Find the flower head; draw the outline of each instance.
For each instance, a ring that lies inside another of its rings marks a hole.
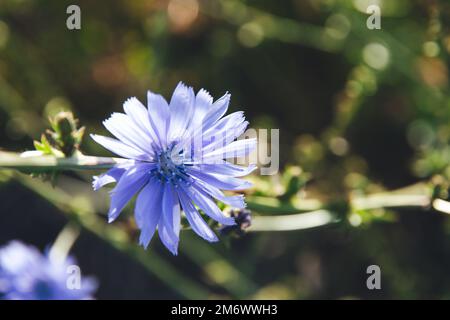
[[[46,255],[42,255],[36,248],[29,246],[17,241],[13,241],[0,249],[0,298],[15,300],[71,300],[92,299],[91,295],[97,286],[95,281],[90,278],[83,279],[80,283],[80,288],[68,288],[69,266],[75,265],[74,259],[70,257],[64,261],[56,261]]]
[[[114,221],[128,202],[138,193],[135,210],[135,218],[140,231],[140,244],[147,247],[156,229],[162,242],[173,254],[177,254],[179,240],[181,208],[193,230],[201,237],[211,242],[219,240],[203,219],[197,208],[201,209],[205,214],[223,225],[235,225],[234,219],[223,214],[214,201],[215,199],[236,208],[245,208],[243,195],[226,196],[221,190],[244,190],[251,184],[239,178],[249,174],[256,166],[240,167],[225,160],[246,155],[256,146],[256,139],[235,140],[244,133],[248,125],[242,112],[236,112],[224,117],[229,105],[230,97],[228,93],[214,102],[208,92],[202,89],[195,95],[193,89],[179,82],[169,103],[161,96],[149,91],[147,97],[148,109],[135,98],[128,99],[123,105],[125,113],[115,113],[103,124],[117,139],[92,134],[93,139],[107,149],[120,156],[129,160],[119,165],[100,176],[94,178],[94,190],[109,183],[118,182],[111,194],[111,207],[108,215],[110,222]]]

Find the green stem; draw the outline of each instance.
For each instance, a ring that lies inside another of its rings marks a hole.
[[[49,254],[50,259],[57,261],[65,261],[72,247],[78,238],[80,234],[80,228],[76,225],[70,222],[62,229],[62,230],[58,235],[50,249]]]
[[[383,193],[384,194],[376,194],[354,199],[351,201],[352,207],[356,210],[368,210],[382,208],[411,207],[426,207],[430,205],[431,198],[430,195],[422,194],[411,194],[399,195]]]
[[[252,232],[259,231],[286,231],[308,229],[326,225],[338,221],[336,217],[331,211],[323,210],[311,211],[313,212],[279,216],[258,216],[253,218],[251,227],[247,230]]]
[[[247,230],[252,232],[261,231],[285,231],[300,230],[318,227],[337,222],[339,222],[339,213],[328,209],[326,204],[322,203],[318,200],[312,199],[305,200],[304,204],[288,203],[282,203],[279,199],[264,197],[253,197],[251,196],[247,198],[248,208],[259,213],[292,213],[296,212],[296,214],[265,216],[255,216],[252,220],[252,226]],[[441,199],[437,199],[432,202],[432,197],[429,189],[424,183],[419,183],[408,187],[396,190],[376,194],[350,197],[348,201],[351,211],[371,210],[385,208],[396,208],[407,207],[428,208],[432,206],[434,210],[444,213],[450,214],[450,203]],[[309,212],[305,212],[308,208],[312,208]]]
[[[264,213],[271,213],[276,214],[285,213],[283,214],[304,212],[318,210],[322,208],[323,204],[319,200],[313,199],[303,199],[297,203],[289,202],[284,202],[277,198],[271,197],[256,196],[252,196],[247,199],[247,208],[253,211]]]
[[[46,155],[28,157],[24,157],[19,154],[7,152],[0,152],[0,168],[9,169],[15,169],[28,172],[40,172],[48,170],[56,171],[79,170],[86,170],[107,169],[125,161],[125,159],[104,157],[98,157],[78,155],[68,158],[59,158],[54,156]]]

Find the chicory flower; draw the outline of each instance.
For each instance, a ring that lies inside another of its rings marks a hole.
[[[123,105],[125,113],[113,113],[111,117],[103,122],[105,126],[117,139],[92,134],[92,139],[120,157],[130,160],[117,165],[106,173],[94,179],[93,185],[95,190],[113,182],[117,183],[111,194],[111,203],[108,215],[110,222],[114,221],[129,201],[138,193],[135,209],[135,219],[141,232],[139,241],[146,249],[157,228],[162,243],[176,256],[179,240],[181,209],[192,228],[199,236],[210,242],[219,241],[198,210],[223,225],[235,225],[234,218],[225,215],[214,202],[218,200],[235,208],[245,208],[245,203],[243,195],[226,196],[221,190],[244,190],[252,185],[248,182],[239,178],[252,172],[256,167],[252,165],[245,167],[230,163],[227,159],[245,156],[256,147],[256,139],[235,140],[246,131],[248,124],[242,112],[236,112],[224,117],[230,101],[230,94],[226,94],[215,102],[208,92],[202,88],[196,95],[192,88],[179,83],[175,90],[169,103],[160,95],[148,91],[146,108],[137,98],[129,98]]]

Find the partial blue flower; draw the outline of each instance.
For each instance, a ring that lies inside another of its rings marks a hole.
[[[12,241],[7,245],[0,248],[0,299],[15,300],[77,300],[92,299],[92,295],[97,287],[96,281],[91,278],[81,278],[80,288],[71,288],[67,285],[69,276],[68,267],[76,264],[74,259],[69,257],[64,261],[55,261],[51,259],[46,255],[41,254],[35,247],[29,246],[17,241]]]
[[[234,218],[225,215],[214,202],[217,200],[236,208],[245,208],[245,203],[243,195],[226,196],[222,191],[227,190],[237,191],[249,188],[251,184],[239,178],[252,172],[256,167],[253,165],[245,167],[232,164],[227,159],[245,156],[251,152],[256,145],[256,139],[235,140],[246,131],[248,124],[242,112],[236,112],[224,117],[229,105],[230,97],[228,93],[214,102],[209,93],[202,88],[196,95],[192,88],[179,83],[175,90],[169,103],[161,96],[149,91],[147,95],[147,107],[134,97],[127,100],[123,106],[125,113],[113,113],[111,117],[103,122],[105,126],[117,139],[92,134],[94,140],[117,155],[128,160],[98,177],[94,177],[93,188],[97,190],[105,185],[113,182],[117,183],[111,194],[111,203],[108,215],[110,222],[114,221],[129,201],[138,193],[135,209],[135,219],[141,232],[139,242],[147,249],[156,229],[163,244],[176,256],[179,241],[181,209],[182,209],[193,230],[201,237],[210,242],[218,241],[217,237],[204,220],[198,209],[211,218],[223,225],[235,225]]]

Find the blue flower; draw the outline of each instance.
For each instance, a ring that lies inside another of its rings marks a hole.
[[[11,300],[73,300],[92,299],[91,293],[97,288],[96,281],[90,278],[79,280],[80,287],[68,287],[68,280],[71,275],[68,271],[69,266],[76,265],[74,259],[69,257],[64,261],[56,261],[50,258],[46,255],[42,255],[36,248],[29,246],[17,241],[13,241],[0,249],[0,298]]]
[[[148,109],[135,98],[128,99],[123,105],[125,113],[113,113],[111,117],[103,122],[105,126],[117,139],[92,134],[93,139],[107,149],[128,160],[118,165],[99,177],[94,177],[93,185],[95,190],[111,182],[118,182],[111,192],[111,206],[108,214],[109,222],[114,221],[128,202],[138,193],[135,209],[135,219],[141,232],[139,241],[146,249],[157,228],[162,243],[176,256],[178,248],[180,227],[181,208],[193,230],[200,236],[208,241],[213,242],[218,240],[215,234],[203,219],[197,207],[205,214],[223,225],[235,225],[234,219],[224,214],[215,203],[215,199],[236,208],[245,208],[245,203],[243,195],[226,196],[221,190],[244,190],[252,185],[241,178],[257,168],[253,165],[245,167],[235,165],[225,160],[246,155],[256,146],[256,139],[235,140],[246,130],[248,124],[242,112],[236,112],[224,117],[229,105],[230,97],[228,93],[214,102],[208,92],[202,89],[195,95],[192,88],[179,83],[175,90],[169,103],[161,96],[149,91],[147,97]]]

